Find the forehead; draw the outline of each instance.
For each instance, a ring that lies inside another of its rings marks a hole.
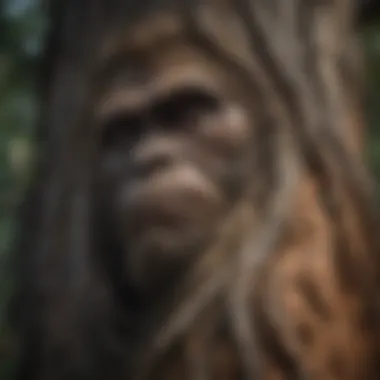
[[[179,15],[173,12],[163,11],[158,12],[154,12],[127,25],[124,24],[109,28],[102,36],[102,40],[101,54],[103,59],[111,59],[120,54],[120,52],[139,54],[148,51],[154,52],[159,49],[165,44],[176,39],[183,39],[185,29],[184,24]]]
[[[215,62],[208,59],[191,47],[181,44],[181,41],[176,41],[154,53],[148,52],[141,57],[133,53],[116,58],[116,66],[110,61],[110,69],[106,67],[100,91],[102,107],[97,111],[101,114],[111,114],[121,108],[140,108],[154,99],[169,95],[174,91],[185,88],[194,88],[203,89],[213,93],[221,93],[225,87],[221,68]]]
[[[119,14],[117,20],[108,19],[103,30],[101,48],[101,57],[108,59],[122,52],[143,52],[158,53],[167,43],[178,42],[189,44],[194,37],[194,33],[204,35],[211,35],[214,40],[218,29],[227,29],[231,34],[235,34],[236,24],[232,26],[233,10],[229,1],[221,0],[196,1],[192,0],[160,1],[155,0],[146,2],[142,1],[146,6],[140,5],[139,12],[134,12],[130,14],[125,10]]]
[[[95,55],[98,59],[96,70],[101,83],[103,78],[105,82],[116,81],[123,84],[143,83],[150,81],[155,71],[162,67],[167,67],[172,62],[195,60],[196,53],[185,39],[184,24],[178,15],[173,12],[153,12],[133,22],[106,29],[99,37],[97,46],[95,46]]]
[[[192,12],[190,21],[188,12],[182,9],[165,9],[153,10],[144,14],[132,22],[109,28],[103,34],[97,48],[100,57],[99,65],[106,74],[124,71],[129,67],[131,71],[135,71],[134,78],[139,81],[143,79],[144,73],[149,73],[149,63],[154,62],[155,68],[169,70],[171,66],[193,62],[198,66],[220,63],[220,57],[227,55],[229,51],[235,61],[246,61],[250,59],[251,52],[244,32],[241,23],[237,22],[236,15],[229,6],[222,6],[221,0],[214,0],[203,3]],[[220,6],[216,9],[213,1],[217,1]]]
[[[104,46],[101,46],[101,59],[98,66],[99,84],[101,88],[99,101],[103,106],[97,111],[106,115],[124,107],[137,108],[151,99],[167,95],[179,88],[189,87],[203,88],[216,93],[221,93],[225,84],[220,79],[223,70],[217,62],[206,54],[197,45],[190,42],[183,20],[175,13],[159,11],[147,16],[127,27],[122,27],[112,31],[104,37]]]

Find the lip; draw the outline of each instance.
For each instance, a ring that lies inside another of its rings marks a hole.
[[[181,164],[174,167],[165,168],[145,180],[136,180],[125,185],[122,191],[123,218],[129,227],[136,231],[159,226],[174,229],[180,229],[198,224],[203,225],[212,221],[219,213],[223,206],[223,198],[214,183],[198,170],[187,164]]]

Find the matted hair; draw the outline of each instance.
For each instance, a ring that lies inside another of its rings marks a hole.
[[[52,22],[42,66],[41,121],[38,132],[41,154],[23,211],[20,237],[15,258],[15,271],[18,287],[13,310],[13,318],[20,337],[21,355],[20,379],[116,378],[126,373],[148,376],[161,361],[167,355],[186,333],[192,333],[194,319],[209,309],[208,326],[215,322],[214,316],[224,312],[231,317],[229,321],[244,369],[250,377],[261,375],[252,320],[259,318],[260,310],[252,310],[249,303],[254,275],[272,259],[289,223],[292,202],[303,174],[311,175],[316,180],[321,203],[329,214],[334,240],[337,277],[359,296],[370,318],[378,304],[379,241],[372,185],[363,163],[360,144],[362,129],[346,124],[347,112],[360,107],[361,85],[361,69],[354,27],[354,3],[341,0],[316,1],[294,0],[175,0],[68,0],[51,3]],[[256,184],[252,198],[257,220],[247,248],[241,249],[241,230],[245,229],[242,204],[235,220],[228,220],[217,245],[208,251],[176,281],[176,289],[165,295],[147,309],[143,318],[132,309],[139,307],[139,301],[125,293],[130,310],[125,310],[90,253],[96,244],[91,189],[94,141],[88,137],[85,127],[75,128],[82,120],[87,98],[92,90],[96,49],[112,31],[123,30],[151,13],[162,12],[167,8],[180,14],[189,41],[233,71],[251,86],[250,94],[256,132],[254,147],[256,163],[252,176]],[[301,373],[290,353],[281,352],[289,375],[297,376]],[[347,225],[347,218],[353,218],[357,234],[353,235]],[[228,298],[227,309],[222,311],[220,297]],[[377,325],[373,323],[369,327],[377,331]],[[237,252],[231,260],[231,250]]]

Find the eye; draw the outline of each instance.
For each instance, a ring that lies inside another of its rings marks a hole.
[[[203,89],[197,88],[186,88],[172,93],[168,96],[158,102],[151,108],[150,115],[151,120],[157,125],[165,127],[176,127],[188,124],[189,122],[193,122],[200,116],[207,113],[216,111],[219,107],[219,99],[214,94],[210,93]]]
[[[143,127],[143,117],[139,114],[134,114],[128,113],[120,112],[108,118],[108,120],[103,124],[102,129],[102,134],[101,141],[103,146],[106,147],[113,146],[120,143],[130,142],[134,140],[141,134]]]

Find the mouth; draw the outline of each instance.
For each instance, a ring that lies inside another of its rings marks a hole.
[[[210,226],[215,224],[224,208],[223,196],[214,183],[194,167],[186,164],[180,164],[164,168],[152,175],[147,179],[140,179],[127,183],[122,192],[122,208],[123,228],[132,239],[147,239],[149,235],[167,237],[163,239],[154,238],[154,240],[176,241],[181,239],[188,240],[192,236],[198,235],[200,231],[208,231]]]

